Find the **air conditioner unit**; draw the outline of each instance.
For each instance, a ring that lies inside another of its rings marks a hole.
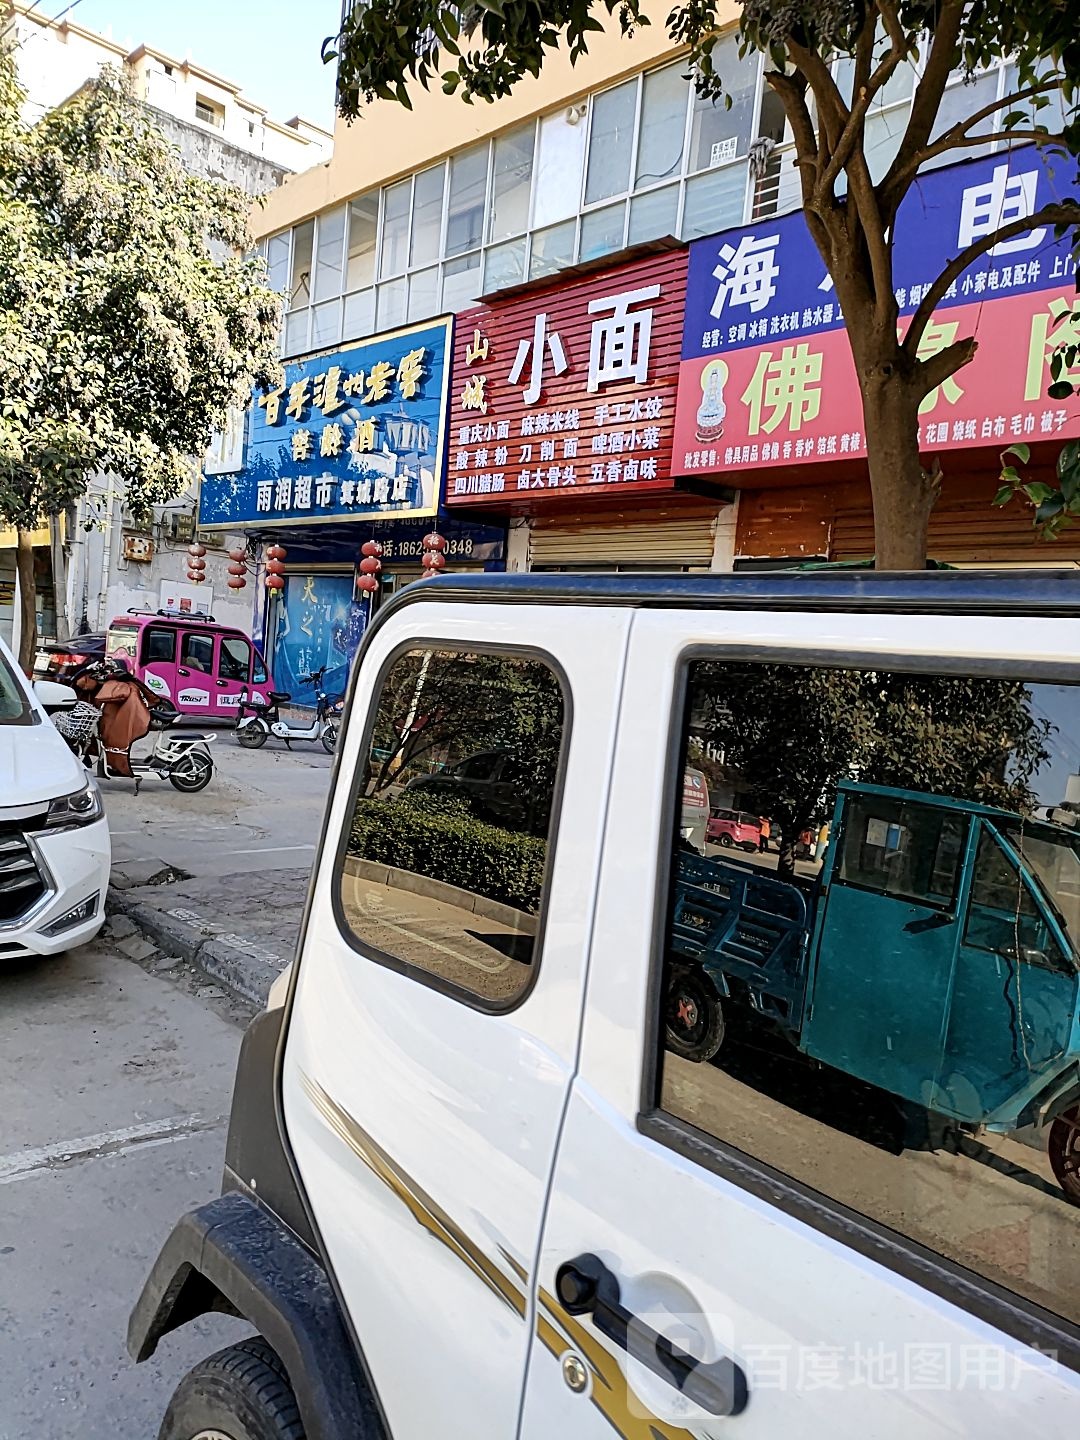
[[[164,523],[166,535],[172,542],[180,544],[187,544],[192,541],[195,531],[195,525],[193,513],[186,511],[169,511],[164,518]]]

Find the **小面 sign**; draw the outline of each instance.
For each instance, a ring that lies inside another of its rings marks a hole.
[[[448,506],[526,507],[572,492],[577,495],[641,494],[671,488],[671,456],[687,262],[684,250],[663,253],[473,309],[457,317],[446,492]]]

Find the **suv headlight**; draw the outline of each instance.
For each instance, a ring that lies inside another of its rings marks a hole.
[[[46,829],[53,832],[73,829],[95,822],[103,816],[103,806],[99,790],[88,780],[80,789],[50,801],[46,822]]]

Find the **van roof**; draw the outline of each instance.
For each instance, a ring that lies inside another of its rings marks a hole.
[[[714,608],[842,611],[881,610],[933,613],[1080,615],[1080,570],[1018,570],[1014,572],[971,570],[908,572],[840,571],[824,572],[777,571],[734,574],[533,573],[443,574],[404,588],[381,613],[385,615],[401,605],[421,601],[569,603],[674,608]]]

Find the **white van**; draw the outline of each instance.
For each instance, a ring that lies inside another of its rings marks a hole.
[[[1080,754],[1080,576],[941,573],[919,575],[457,576],[406,589],[369,630],[356,674],[296,960],[285,1001],[253,1022],[239,1062],[222,1195],[179,1220],[130,1318],[129,1348],[144,1360],[168,1332],[214,1309],[242,1315],[259,1333],[197,1365],[169,1401],[160,1440],[553,1440],[778,1440],[1041,1439],[1068,1431],[1080,1407],[1080,845],[1075,830],[1037,818],[1062,801]],[[688,852],[681,839],[689,746],[719,753],[737,791],[788,834],[835,817],[822,867]],[[402,789],[411,776],[494,750],[521,762],[522,816],[476,815],[465,797]]]
[[[35,688],[24,678],[6,645],[0,640],[0,962],[28,955],[53,955],[89,941],[103,926],[111,856],[109,831],[98,787],[48,718],[47,708],[75,702],[75,692],[54,682],[40,681]]]

